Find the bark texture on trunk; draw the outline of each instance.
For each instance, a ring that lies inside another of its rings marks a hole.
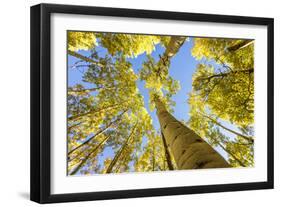
[[[167,144],[170,148],[176,162],[178,169],[192,169],[215,168],[224,168],[231,167],[225,159],[218,153],[206,142],[193,131],[174,118],[166,109],[163,103],[158,99],[155,100],[157,110],[157,114],[163,134]]]

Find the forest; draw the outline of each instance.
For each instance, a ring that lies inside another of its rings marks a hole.
[[[254,167],[254,39],[235,39],[229,38],[156,35],[79,31],[67,31],[67,72],[68,76],[67,95],[67,175],[83,175],[181,170],[219,168]]]

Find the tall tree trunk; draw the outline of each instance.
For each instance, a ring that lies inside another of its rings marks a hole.
[[[157,76],[161,79],[163,79],[162,74],[163,72],[161,71],[169,70],[170,62],[171,58],[175,55],[176,55],[179,50],[184,43],[187,37],[177,36],[172,36],[169,42],[163,55],[161,57],[159,54],[160,59],[157,64],[157,68],[159,68],[155,71]]]
[[[172,36],[170,40],[166,49],[163,57],[170,58],[171,58],[178,52],[180,48],[184,43],[186,39],[186,37],[178,36]]]
[[[155,102],[157,110],[157,114],[164,137],[172,153],[177,165],[177,169],[192,169],[215,168],[224,168],[231,167],[225,159],[218,153],[206,142],[193,131],[174,118],[167,110],[162,102],[156,97]]]
[[[228,51],[232,52],[236,52],[236,51],[245,47],[246,47],[254,42],[254,40],[244,40],[240,42],[239,43],[227,48]]]
[[[133,137],[134,132],[137,126],[138,122],[134,125],[134,126],[132,130],[131,131],[130,135],[129,135],[121,148],[120,148],[115,156],[108,167],[106,171],[106,173],[111,173],[114,167],[121,156],[123,152],[127,146],[131,138],[132,137]]]
[[[173,56],[176,55],[179,50],[184,43],[186,39],[186,37],[178,36],[172,36],[170,40],[162,57],[160,55],[160,59],[158,63],[158,69],[160,74],[160,70],[169,66],[170,65],[170,61]]]
[[[168,147],[168,146],[164,137],[163,133],[161,131],[161,135],[162,139],[165,152],[166,161],[168,166],[169,170],[174,170],[174,168],[170,154]]]

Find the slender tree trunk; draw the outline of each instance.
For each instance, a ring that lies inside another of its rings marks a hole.
[[[160,100],[156,98],[155,101],[157,110],[157,114],[161,127],[164,137],[172,153],[177,165],[177,169],[192,169],[215,168],[224,168],[231,167],[225,159],[218,153],[206,142],[193,131],[174,118],[167,110],[164,105]]]
[[[173,167],[172,161],[168,147],[168,146],[164,137],[163,133],[161,131],[161,135],[162,139],[165,152],[166,161],[168,166],[169,170],[174,170],[174,165]]]
[[[72,125],[68,127],[68,132],[69,132],[74,128],[80,125],[81,123],[82,125],[82,122],[78,122],[78,123]]]
[[[116,168],[115,167],[115,171],[116,173],[121,172],[120,169],[121,167],[125,166],[129,157],[130,156],[126,156],[125,154],[125,157],[123,154],[122,158],[119,159],[123,159],[123,162],[120,162]],[[123,158],[124,157],[124,160]]]
[[[101,90],[111,91],[115,89],[122,90],[126,90],[127,88],[128,87],[133,85],[128,85],[127,83],[126,87],[121,87],[117,85],[115,85],[111,87],[102,87],[90,88],[76,89],[68,88],[68,92],[72,92],[74,93],[79,92],[77,93],[82,92],[92,92],[96,91]]]
[[[252,143],[254,142],[254,139],[251,137],[246,136],[240,133],[228,128],[224,126],[220,123],[218,122],[214,119],[206,115],[201,113],[204,117],[210,120],[215,124],[219,126],[225,130],[234,134],[243,138],[249,142]]]
[[[80,163],[70,174],[70,175],[74,175],[75,174],[84,166],[86,162],[89,158],[92,155],[98,152],[98,151],[110,137],[110,135],[107,136],[95,147],[93,149]]]
[[[93,109],[87,112],[83,113],[82,113],[68,117],[68,121],[75,121],[81,118],[82,117],[92,114],[93,114],[104,111],[104,110],[108,110],[117,108],[123,105],[124,104],[115,104],[113,105],[107,106],[103,108],[99,109]]]
[[[219,141],[218,144],[225,152],[226,152],[238,162],[241,166],[246,167],[246,165],[240,160],[230,151],[225,148]]]
[[[227,48],[228,50],[228,51],[232,52],[236,52],[236,51],[245,47],[246,47],[254,42],[254,40],[246,40],[239,42],[239,43]]]
[[[120,120],[122,116],[127,110],[123,112],[119,115],[118,114],[118,118],[115,120],[109,123],[108,125],[101,129],[94,135],[81,144],[76,147],[68,152],[68,155],[72,154],[75,151],[83,146],[87,144],[97,136],[101,134],[107,130],[109,128],[115,123],[116,123]]]
[[[104,87],[97,87],[95,88],[90,88],[76,89],[68,88],[68,92],[78,93],[81,92],[92,92],[102,89],[104,89]]]
[[[88,148],[87,148],[83,150],[79,150],[81,151],[76,154],[74,155],[76,156],[70,157],[72,158],[68,157],[68,162],[70,162],[75,159],[79,157],[79,156],[87,151],[87,149],[93,147],[90,145],[89,144]],[[113,127],[111,127],[112,130],[116,128],[118,123],[116,122],[115,121],[116,125],[115,123]],[[119,122],[122,120],[120,119],[117,121]],[[96,135],[95,137],[97,137]]]
[[[138,122],[134,125],[134,127],[131,131],[130,135],[127,138],[124,144],[123,145],[119,150],[111,162],[106,171],[106,173],[111,173],[114,167],[121,156],[123,152],[127,146],[130,140],[133,136],[135,130],[137,126]]]

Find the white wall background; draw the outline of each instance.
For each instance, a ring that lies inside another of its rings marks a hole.
[[[234,0],[230,1],[220,0],[198,0],[194,1],[180,0],[153,0],[140,0],[136,1],[128,0],[99,0],[93,1],[87,0],[51,1],[38,0],[26,1],[14,1],[10,0],[1,2],[0,23],[1,21],[0,42],[1,63],[0,68],[1,72],[0,79],[0,132],[0,206],[36,206],[37,204],[29,201],[29,128],[29,96],[29,74],[29,6],[39,3],[60,3],[129,8],[163,10],[204,13],[212,13],[251,16],[258,16],[271,17],[275,18],[275,136],[275,190],[268,190],[250,191],[176,196],[147,198],[128,199],[108,201],[100,201],[76,203],[55,204],[52,206],[120,206],[125,207],[130,206],[175,206],[180,204],[199,207],[205,205],[220,207],[267,205],[281,203],[281,182],[280,178],[281,168],[281,162],[280,137],[281,133],[280,120],[281,114],[279,105],[281,105],[281,98],[280,94],[281,88],[281,62],[279,61],[281,56],[280,44],[281,30],[281,19],[280,6],[277,0],[258,1]]]

